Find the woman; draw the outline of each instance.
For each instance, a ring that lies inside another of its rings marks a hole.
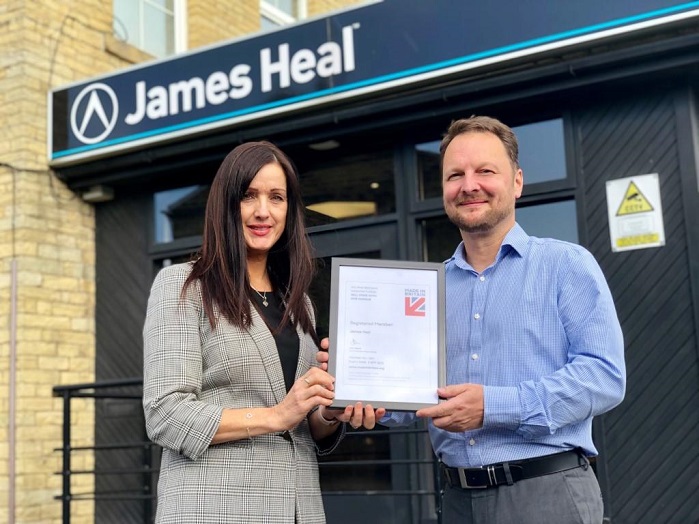
[[[144,329],[144,409],[148,436],[163,448],[156,521],[160,523],[279,523],[300,524],[325,522],[315,455],[330,453],[344,435],[344,422],[373,427],[375,420],[373,410],[349,406],[345,411],[326,409],[333,400],[333,377],[315,366],[315,354],[318,349],[313,311],[306,292],[313,277],[313,260],[304,224],[298,177],[288,158],[276,147],[266,141],[239,145],[226,157],[213,180],[207,204],[202,249],[195,262],[169,266],[160,271],[153,284]]]

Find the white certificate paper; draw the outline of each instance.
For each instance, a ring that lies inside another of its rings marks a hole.
[[[444,264],[364,259],[332,258],[329,371],[336,378],[334,407],[343,407],[359,401],[388,409],[411,411],[438,403],[437,388],[445,383],[445,313]]]

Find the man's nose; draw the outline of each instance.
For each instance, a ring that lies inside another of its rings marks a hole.
[[[460,191],[466,193],[470,193],[478,191],[480,187],[476,176],[472,173],[465,173],[463,177],[462,176]]]

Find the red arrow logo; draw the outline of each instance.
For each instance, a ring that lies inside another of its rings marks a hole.
[[[417,316],[424,317],[426,314],[426,304],[425,297],[405,297],[405,316]]]

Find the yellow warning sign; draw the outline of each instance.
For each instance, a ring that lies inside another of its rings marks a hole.
[[[653,207],[633,181],[631,181],[620,205],[616,213],[616,216],[621,216],[645,212],[649,212],[653,211]]]
[[[648,234],[624,237],[616,239],[616,246],[620,248],[626,248],[636,246],[658,243],[660,239],[659,234],[655,233],[648,233]]]

